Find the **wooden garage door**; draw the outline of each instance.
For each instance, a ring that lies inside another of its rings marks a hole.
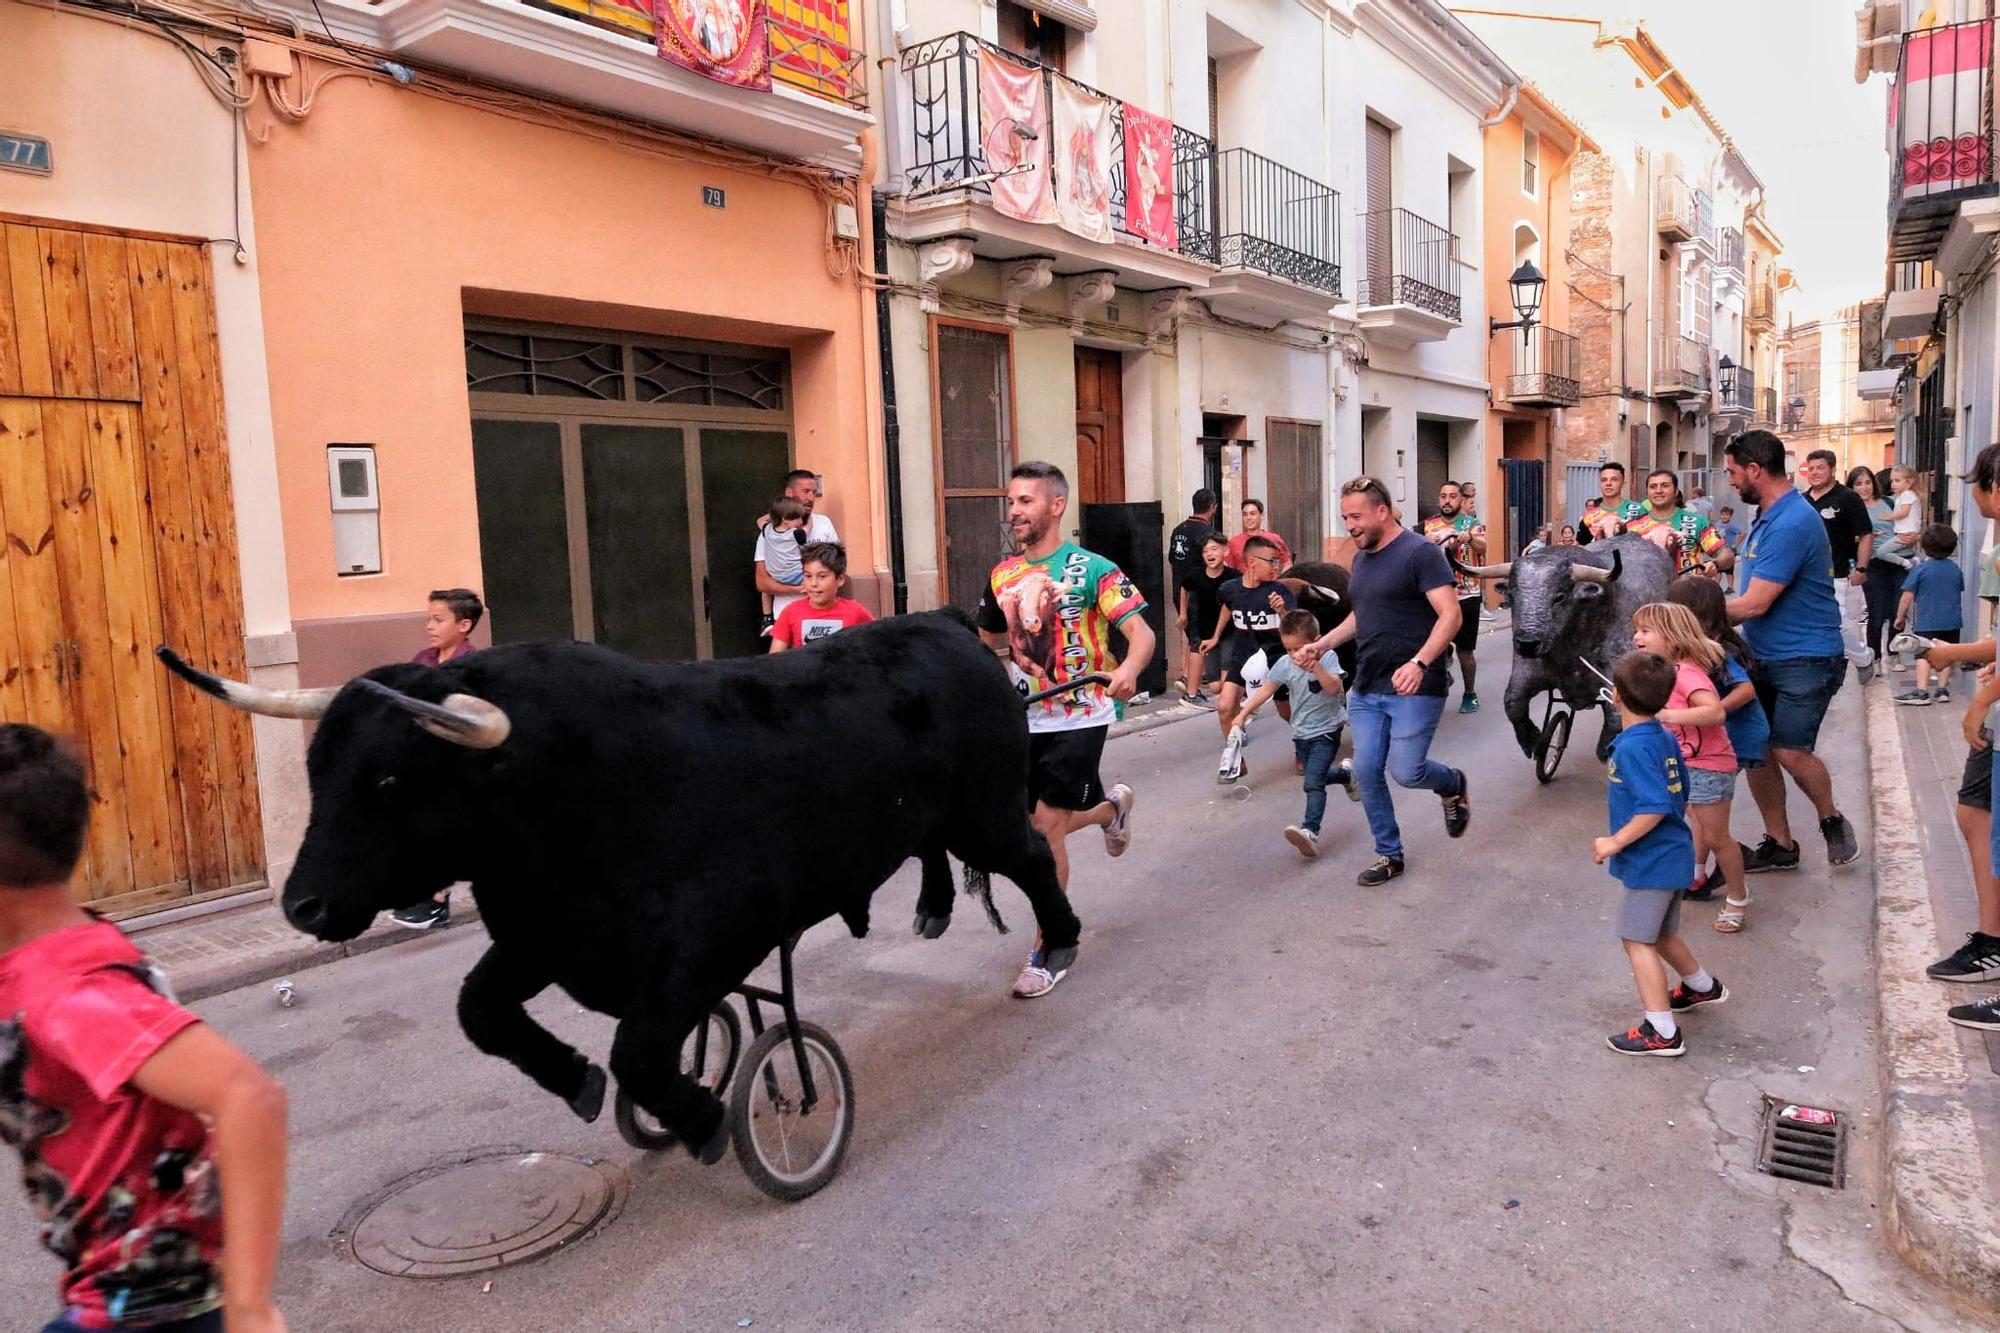
[[[68,735],[89,767],[93,823],[78,895],[118,913],[263,881],[264,853],[249,720],[168,681],[151,654],[158,642],[223,675],[245,675],[239,577],[228,473],[208,255],[203,246],[9,219],[0,251],[0,721],[26,721]]]

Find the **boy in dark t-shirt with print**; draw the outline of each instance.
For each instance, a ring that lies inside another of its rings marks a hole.
[[[1274,539],[1253,534],[1243,546],[1244,571],[1240,577],[1224,582],[1218,591],[1218,609],[1211,636],[1202,646],[1204,653],[1222,644],[1219,699],[1217,711],[1225,744],[1236,723],[1236,716],[1248,692],[1262,680],[1262,668],[1285,651],[1280,630],[1283,615],[1297,608],[1297,596],[1278,579],[1283,554]],[[1279,696],[1288,705],[1289,694]],[[1280,712],[1289,718],[1287,705]]]
[[[44,1330],[145,1329],[229,1333],[282,1333],[285,1324],[270,1300],[283,1211],[286,1094],[258,1065],[174,1002],[158,972],[115,926],[77,907],[67,887],[82,852],[90,805],[82,766],[51,737],[33,726],[0,724],[0,1016],[0,1138],[16,1151],[44,1245],[65,1264],[60,1289],[65,1308]]]

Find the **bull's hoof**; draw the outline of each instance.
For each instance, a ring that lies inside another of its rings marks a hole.
[[[607,1076],[602,1068],[592,1063],[585,1066],[582,1082],[576,1094],[569,1099],[569,1106],[585,1123],[593,1123],[601,1113],[607,1089]]]
[[[1052,973],[1061,973],[1073,967],[1078,954],[1078,947],[1073,945],[1062,948],[1050,948],[1044,950],[1042,966]]]
[[[929,940],[934,940],[942,936],[948,928],[951,920],[950,915],[934,916],[919,910],[916,914],[913,926],[913,934]]]
[[[725,1154],[730,1140],[729,1118],[725,1115],[718,1119],[716,1129],[707,1141],[698,1146],[690,1145],[691,1154],[703,1165],[712,1165],[720,1161]]]

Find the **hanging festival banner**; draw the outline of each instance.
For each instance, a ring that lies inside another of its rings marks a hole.
[[[1992,139],[1986,120],[1993,78],[1994,22],[1989,20],[1910,34],[1905,38],[1902,77],[1894,86],[1890,114],[1901,126],[1898,147],[1902,157],[1902,194],[1907,200],[1983,184],[1992,179]]]
[[[654,0],[657,52],[661,58],[720,83],[768,91],[772,87],[768,33],[768,0]]]
[[[1056,211],[1050,188],[1049,160],[1051,137],[1045,79],[1040,68],[1017,63],[981,45],[978,52],[980,122],[983,132],[983,154],[993,206],[999,213],[1025,222],[1055,221]]]
[[[1061,227],[1087,239],[1108,243],[1112,241],[1110,156],[1112,101],[1061,77],[1053,78],[1053,120],[1055,144],[1055,190],[1057,221]]]
[[[1123,111],[1123,137],[1126,211],[1125,230],[1166,249],[1177,249],[1178,238],[1174,206],[1171,121],[1127,103]]]

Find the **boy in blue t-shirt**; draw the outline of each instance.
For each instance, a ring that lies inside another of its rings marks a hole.
[[[1257,710],[1282,689],[1289,690],[1293,744],[1303,777],[1306,800],[1303,820],[1284,829],[1284,838],[1307,859],[1316,858],[1326,803],[1326,787],[1330,784],[1345,787],[1350,800],[1360,800],[1350,762],[1335,762],[1347,716],[1340,665],[1334,657],[1322,654],[1310,667],[1300,663],[1306,648],[1320,637],[1320,627],[1313,613],[1301,608],[1284,613],[1278,628],[1285,652],[1268,666],[1265,679],[1246,700],[1235,727],[1245,731]]]
[[[1957,544],[1956,532],[1946,524],[1933,524],[1923,530],[1918,541],[1925,559],[1913,566],[1905,576],[1893,629],[1898,633],[1909,630],[1938,642],[1959,643],[1963,627],[1962,604],[1964,587],[1962,570],[1952,558]],[[1931,687],[1932,668],[1926,658],[1917,658],[1915,689],[1894,697],[1897,704],[1918,706],[1949,699],[1948,671],[1939,670],[1935,692]]]
[[[1622,1054],[1679,1057],[1686,1048],[1674,1014],[1728,999],[1727,989],[1700,965],[1679,934],[1679,903],[1695,872],[1694,845],[1686,815],[1688,790],[1680,743],[1655,719],[1675,690],[1675,664],[1658,654],[1633,651],[1620,660],[1613,673],[1614,694],[1624,727],[1614,744],[1607,772],[1610,834],[1593,841],[1593,857],[1624,884],[1619,929],[1646,1014],[1640,1025],[1608,1038],[1610,1047]],[[1683,980],[1669,992],[1665,965],[1671,965]]]

